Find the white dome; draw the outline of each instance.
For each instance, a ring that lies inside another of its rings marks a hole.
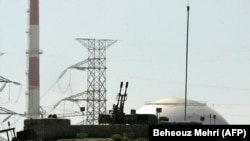
[[[163,99],[157,100],[153,102],[148,103],[135,111],[138,114],[155,114],[156,116],[156,108],[161,108],[163,112],[159,113],[159,117],[164,117],[164,116],[168,118],[170,122],[180,122],[184,121],[185,101],[184,99],[178,98],[165,98],[167,99]],[[206,104],[197,102],[198,101],[191,100],[187,100],[186,115],[186,119],[187,121],[196,122],[202,122],[202,124],[218,124],[225,125],[229,123],[218,113],[212,109],[206,106]]]

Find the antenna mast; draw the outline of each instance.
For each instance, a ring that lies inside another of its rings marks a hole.
[[[186,42],[186,68],[185,83],[185,110],[184,117],[184,121],[186,121],[186,119],[187,115],[186,117],[187,111],[187,80],[188,66],[188,44],[189,30],[189,11],[190,7],[188,3],[187,8],[187,33],[186,37],[187,35]]]

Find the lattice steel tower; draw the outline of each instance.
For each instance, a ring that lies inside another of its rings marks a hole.
[[[86,93],[87,95],[86,99],[87,103],[86,112],[87,124],[97,124],[98,122],[99,114],[106,114],[106,68],[106,49],[115,43],[118,40],[102,39],[95,39],[77,38],[78,41],[84,46],[88,49],[88,59],[83,62],[88,63],[88,67],[84,67],[83,69],[87,70],[87,89]]]

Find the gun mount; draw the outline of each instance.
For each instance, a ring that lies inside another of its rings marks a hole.
[[[122,95],[122,92],[123,82],[121,82],[120,87],[120,89],[116,99],[117,99],[117,104],[114,104],[112,110],[110,110],[109,114],[100,114],[99,117],[99,124],[148,124],[157,123],[157,116],[152,114],[136,114],[136,110],[132,110],[131,108],[131,114],[125,114],[124,112],[124,108],[125,102],[127,99],[127,93],[128,83],[127,81],[125,87],[125,91]]]
[[[117,102],[116,106],[115,104],[113,105],[112,118],[112,123],[117,124],[123,124],[125,123],[125,119],[124,106],[125,102],[127,99],[127,94],[128,82],[126,82],[125,90],[124,94],[121,93],[123,85],[123,82],[121,82],[120,86],[120,90],[117,96]]]

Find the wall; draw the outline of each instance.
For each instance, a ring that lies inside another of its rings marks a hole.
[[[45,140],[58,139],[72,138],[76,138],[79,133],[86,133],[87,137],[92,138],[108,138],[117,133],[118,134],[125,135],[129,137],[130,138],[147,138],[148,136],[148,125],[125,125],[121,124],[105,125],[72,125],[70,124],[70,120],[66,119],[57,119],[50,118],[46,119],[26,119],[24,122],[24,130],[31,129],[32,129],[36,132],[37,138],[40,138]]]

